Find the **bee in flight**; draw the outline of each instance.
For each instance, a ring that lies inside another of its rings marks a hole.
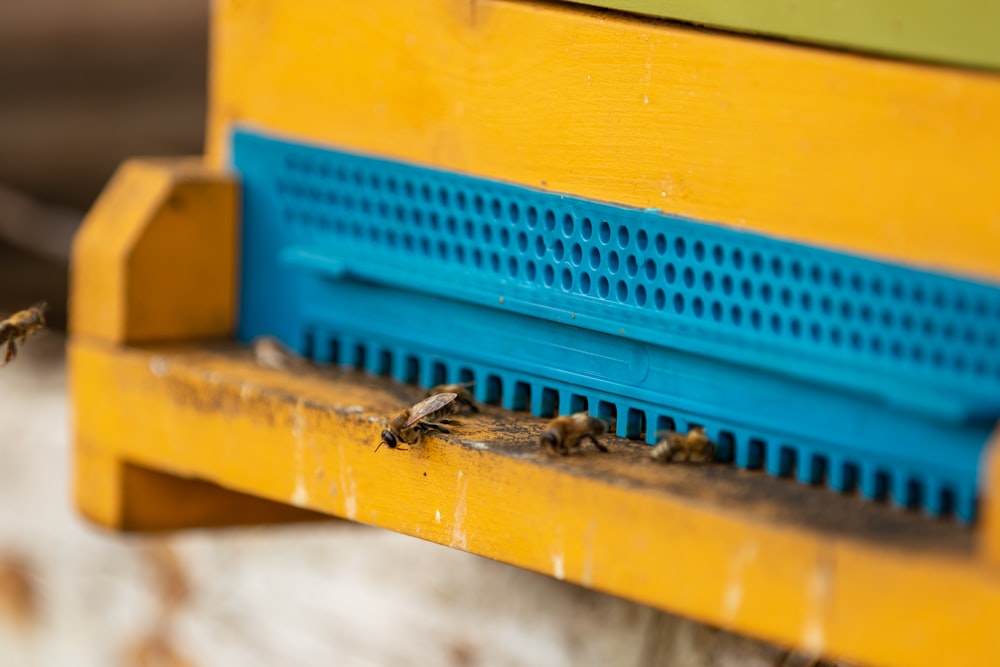
[[[444,418],[454,413],[456,408],[455,401],[457,394],[453,392],[446,392],[432,395],[409,408],[403,410],[391,417],[387,429],[383,430],[380,442],[375,451],[384,445],[394,449],[401,444],[414,445],[418,443],[423,434],[433,430],[443,433],[451,432],[444,424],[453,422]]]
[[[478,413],[479,409],[476,403],[471,389],[473,382],[449,384],[440,385],[433,387],[426,392],[425,398],[429,398],[434,395],[444,393],[452,393],[456,394],[455,403],[455,413]]]
[[[0,346],[7,345],[2,365],[6,365],[17,356],[17,343],[24,344],[27,336],[31,335],[45,327],[45,320],[44,313],[48,304],[40,302],[27,309],[17,312],[0,323]]]
[[[657,432],[657,443],[652,449],[650,454],[653,459],[661,463],[678,462],[708,463],[715,461],[716,449],[715,444],[709,439],[704,428],[700,426],[692,426],[686,435],[670,430]]]
[[[540,437],[540,443],[549,453],[567,455],[572,451],[579,449],[585,440],[590,440],[601,452],[608,452],[608,448],[599,441],[598,437],[606,433],[609,425],[602,419],[589,416],[585,411],[570,415],[557,417],[550,422]]]
[[[259,336],[253,340],[251,344],[255,362],[261,367],[276,370],[288,371],[305,369],[311,367],[310,362],[293,351],[276,338],[269,336]]]

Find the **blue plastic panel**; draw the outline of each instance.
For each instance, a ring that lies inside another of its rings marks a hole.
[[[875,498],[888,493],[898,504],[973,517],[978,458],[1000,408],[1000,289],[648,211],[561,196],[468,176],[288,142],[241,131],[233,135],[233,160],[244,181],[241,338],[270,333],[313,357],[429,385],[440,380],[475,379],[478,398],[542,414],[583,409],[617,416],[619,434],[652,440],[657,427],[702,424],[720,444],[719,453],[744,467],[764,466],[771,474],[786,474]]]

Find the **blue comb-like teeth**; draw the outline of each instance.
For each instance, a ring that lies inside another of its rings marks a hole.
[[[271,333],[323,363],[335,363],[426,385],[474,379],[476,399],[542,415],[587,410],[614,419],[617,435],[654,442],[656,430],[702,425],[718,444],[717,458],[809,483],[923,508],[933,514],[953,511],[967,521],[974,515],[979,454],[1000,411],[1000,288],[662,214],[543,192],[529,188],[237,131],[233,137],[233,161],[244,182],[240,337]]]

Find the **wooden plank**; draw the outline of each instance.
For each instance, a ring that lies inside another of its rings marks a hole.
[[[215,4],[212,87],[208,151],[215,166],[227,164],[228,131],[236,124],[371,153],[595,199],[662,210],[814,244],[993,281],[1000,280],[1000,188],[995,187],[1000,150],[1000,78],[972,72],[871,59],[693,29],[563,5],[499,0],[337,3],[314,0],[280,4],[220,0]]]
[[[599,667],[698,664],[805,667],[783,650],[540,575],[397,534],[344,521],[230,530],[193,530],[165,535],[111,535],[82,524],[73,510],[66,483],[72,460],[65,421],[69,414],[62,336],[52,334],[32,341],[16,361],[0,370],[4,407],[0,415],[0,577],[0,666],[33,667],[66,663],[81,667],[114,665],[176,667],[227,665],[314,667],[318,665],[390,665]],[[184,481],[172,505],[128,503],[130,509],[163,511],[163,518],[179,518],[173,507],[187,505],[187,520],[205,518],[196,481]],[[281,504],[284,513],[300,510]]]
[[[179,476],[130,464],[97,448],[83,440],[78,442],[74,462],[76,478],[80,483],[75,490],[80,511],[90,520],[116,530],[152,533],[194,528],[252,526],[330,520],[329,516],[251,495],[237,492],[202,480]]]
[[[989,626],[1000,611],[1000,579],[975,558],[968,530],[819,490],[722,466],[658,466],[649,462],[645,445],[608,438],[612,453],[549,459],[535,445],[543,421],[489,407],[452,436],[431,438],[407,451],[373,450],[388,413],[415,400],[419,390],[353,373],[304,373],[296,376],[255,367],[246,352],[223,349],[116,348],[100,341],[75,341],[70,343],[71,393],[75,404],[75,439],[119,459],[156,470],[208,480],[227,488],[409,534],[649,604],[719,626],[811,652],[884,665],[990,664],[1000,659],[1000,647]],[[80,486],[82,503],[102,494],[99,478]]]
[[[74,240],[69,302],[74,333],[122,342],[178,340],[229,336],[236,325],[237,211],[238,187],[233,179],[190,158],[131,159],[121,167],[88,214]]]
[[[959,0],[949,2],[934,0],[744,0],[572,0],[577,3],[638,13],[654,17],[695,23],[730,30],[774,36],[802,42],[821,44],[900,57],[995,69],[1000,67],[1000,40],[996,39],[996,27],[1000,21],[1000,1]]]

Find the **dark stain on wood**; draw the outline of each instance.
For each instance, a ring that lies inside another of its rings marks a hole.
[[[21,631],[29,631],[37,622],[40,610],[40,600],[36,587],[32,564],[27,557],[19,554],[0,554],[0,621],[5,621]]]

